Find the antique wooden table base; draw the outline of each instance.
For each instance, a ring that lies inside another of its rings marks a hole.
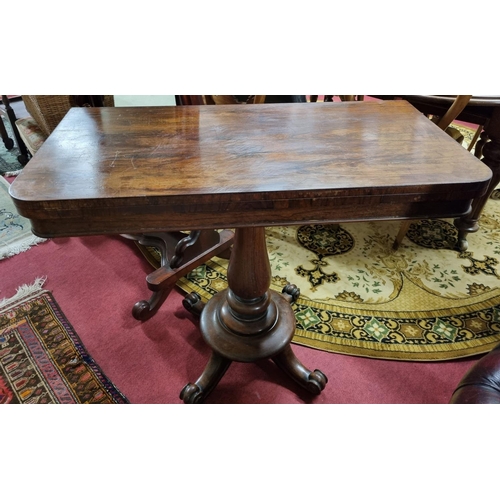
[[[290,304],[297,296],[299,290],[292,286],[286,287],[281,295],[269,289],[271,281],[271,272],[266,244],[265,227],[251,227],[249,228],[237,228],[228,269],[228,288],[214,296],[207,304],[201,308],[199,298],[192,294],[186,298],[185,305],[187,309],[201,310],[200,327],[203,338],[212,349],[213,353],[205,370],[196,383],[187,385],[180,394],[185,403],[201,402],[211,391],[222,377],[232,361],[249,362],[270,358],[293,379],[313,394],[319,394],[326,385],[327,378],[320,370],[308,371],[293,354],[290,344],[295,330],[295,316]]]
[[[190,265],[189,242],[220,228],[236,228],[228,269],[228,287],[203,305],[193,293],[184,300],[186,308],[200,313],[200,330],[212,353],[204,371],[194,383],[188,383],[180,393],[184,403],[202,402],[218,383],[232,361],[249,362],[270,358],[303,388],[317,395],[324,388],[328,378],[319,370],[308,370],[295,356],[290,346],[295,328],[295,318],[291,305],[300,292],[291,283],[279,294],[269,289],[271,274],[265,239],[265,226],[376,220],[456,217],[472,230],[475,223],[470,217],[472,200],[484,194],[491,178],[491,170],[406,102],[378,102],[307,104],[281,104],[136,108],[73,108],[10,187],[10,193],[20,213],[31,220],[33,233],[45,237],[103,234],[125,234],[146,243],[152,237],[168,246],[162,235],[192,229],[188,242],[177,239],[179,253],[186,251],[185,265]],[[161,293],[175,282],[174,266],[165,265],[147,278],[154,296],[135,311],[140,320],[149,316],[163,299]],[[232,232],[222,232],[217,245],[230,245]],[[209,244],[195,252],[194,260],[204,252],[220,251]],[[176,256],[165,251],[164,265]]]

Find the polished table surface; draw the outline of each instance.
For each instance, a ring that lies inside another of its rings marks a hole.
[[[405,102],[384,102],[326,103],[322,105],[297,104],[131,108],[73,108],[12,185],[11,194],[21,214],[31,219],[35,233],[48,237],[108,233],[128,233],[165,230],[302,223],[316,220],[327,221],[436,216],[441,209],[453,216],[463,215],[468,201],[476,196],[490,176],[489,170]]]
[[[34,233],[43,237],[113,234],[216,228],[237,228],[228,271],[228,289],[216,295],[205,307],[199,307],[201,334],[212,349],[212,356],[197,383],[187,385],[180,394],[184,402],[201,402],[212,391],[232,361],[251,362],[269,357],[302,386],[317,395],[328,380],[319,370],[309,371],[294,357],[290,344],[296,324],[291,305],[299,292],[291,286],[279,294],[269,289],[270,269],[266,249],[264,226],[275,225],[429,217],[459,217],[466,223],[472,200],[486,191],[492,171],[404,101],[349,103],[155,107],[151,108],[73,108],[13,183],[9,191],[20,213],[31,220]]]

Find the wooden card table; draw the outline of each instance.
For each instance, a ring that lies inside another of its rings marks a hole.
[[[187,403],[202,402],[220,380],[231,363],[272,359],[296,382],[315,395],[321,392],[328,379],[320,370],[308,370],[295,356],[290,345],[296,327],[292,304],[300,292],[291,284],[280,294],[269,289],[271,277],[265,237],[265,226],[376,220],[458,217],[467,225],[472,201],[487,190],[492,171],[404,101],[314,104],[279,104],[134,108],[73,108],[9,188],[19,213],[31,220],[33,232],[40,237],[77,236],[103,234],[140,234],[187,230],[236,229],[228,269],[228,288],[214,296],[204,307],[193,295],[186,297],[185,306],[201,312],[200,323],[201,334],[213,352],[200,378],[182,389],[180,398]]]

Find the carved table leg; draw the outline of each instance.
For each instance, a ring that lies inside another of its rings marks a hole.
[[[479,227],[478,222],[483,209],[491,194],[500,181],[500,108],[497,107],[486,127],[485,131],[481,136],[481,144],[477,145],[477,150],[483,153],[483,157],[482,161],[492,170],[492,178],[487,191],[482,197],[473,200],[471,213],[467,216],[460,219],[455,220],[455,225],[459,231],[458,240],[458,247],[460,251],[465,251],[469,245],[466,240],[468,233],[477,231]],[[485,135],[486,133],[490,140],[489,142],[485,142]]]
[[[230,248],[234,234],[232,231],[225,230],[221,232],[210,230],[192,231],[187,235],[179,232],[161,233],[156,233],[144,235],[122,235],[128,238],[136,240],[143,246],[152,246],[158,249],[161,255],[161,267],[146,277],[149,289],[153,292],[150,299],[137,302],[134,306],[132,312],[134,318],[144,321],[153,316],[166,299],[179,279],[214,256],[219,255]]]
[[[200,296],[197,293],[193,292],[184,297],[182,304],[186,310],[198,316],[200,316],[205,305],[202,301]]]
[[[300,385],[315,395],[319,394],[324,388],[328,380],[326,376],[319,370],[315,370],[312,372],[303,366],[301,362],[297,358],[289,345],[283,351],[273,358],[273,361],[286,373]]]
[[[291,286],[285,287],[283,295],[269,289],[271,281],[271,271],[267,251],[264,228],[241,228],[236,230],[228,271],[228,288],[214,296],[203,308],[200,319],[200,328],[203,338],[215,354],[216,365],[226,365],[220,360],[244,362],[253,362],[263,359],[272,359],[290,376],[302,386],[314,394],[319,394],[327,382],[327,377],[317,370],[313,372],[306,369],[293,354],[290,345],[295,329],[295,316],[290,304],[298,297],[298,288]],[[181,394],[181,398],[186,402],[192,402],[193,397],[198,402],[202,402],[209,392],[197,382],[194,384],[188,384]],[[220,381],[222,368],[213,369],[214,362],[212,358],[199,379],[211,390]],[[195,396],[185,396],[188,390],[193,392]]]
[[[194,384],[190,383],[185,386],[181,391],[180,398],[186,403],[202,403],[204,399],[216,386],[231,364],[231,361],[214,352],[213,352],[209,361],[203,373]]]

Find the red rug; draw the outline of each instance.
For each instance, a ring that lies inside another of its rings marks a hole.
[[[16,403],[33,404],[62,403],[66,404],[85,403],[128,403],[126,399],[100,370],[94,360],[90,357],[73,328],[64,315],[50,292],[42,290],[42,280],[36,280],[34,285],[20,287],[15,297],[0,302],[0,404]]]

